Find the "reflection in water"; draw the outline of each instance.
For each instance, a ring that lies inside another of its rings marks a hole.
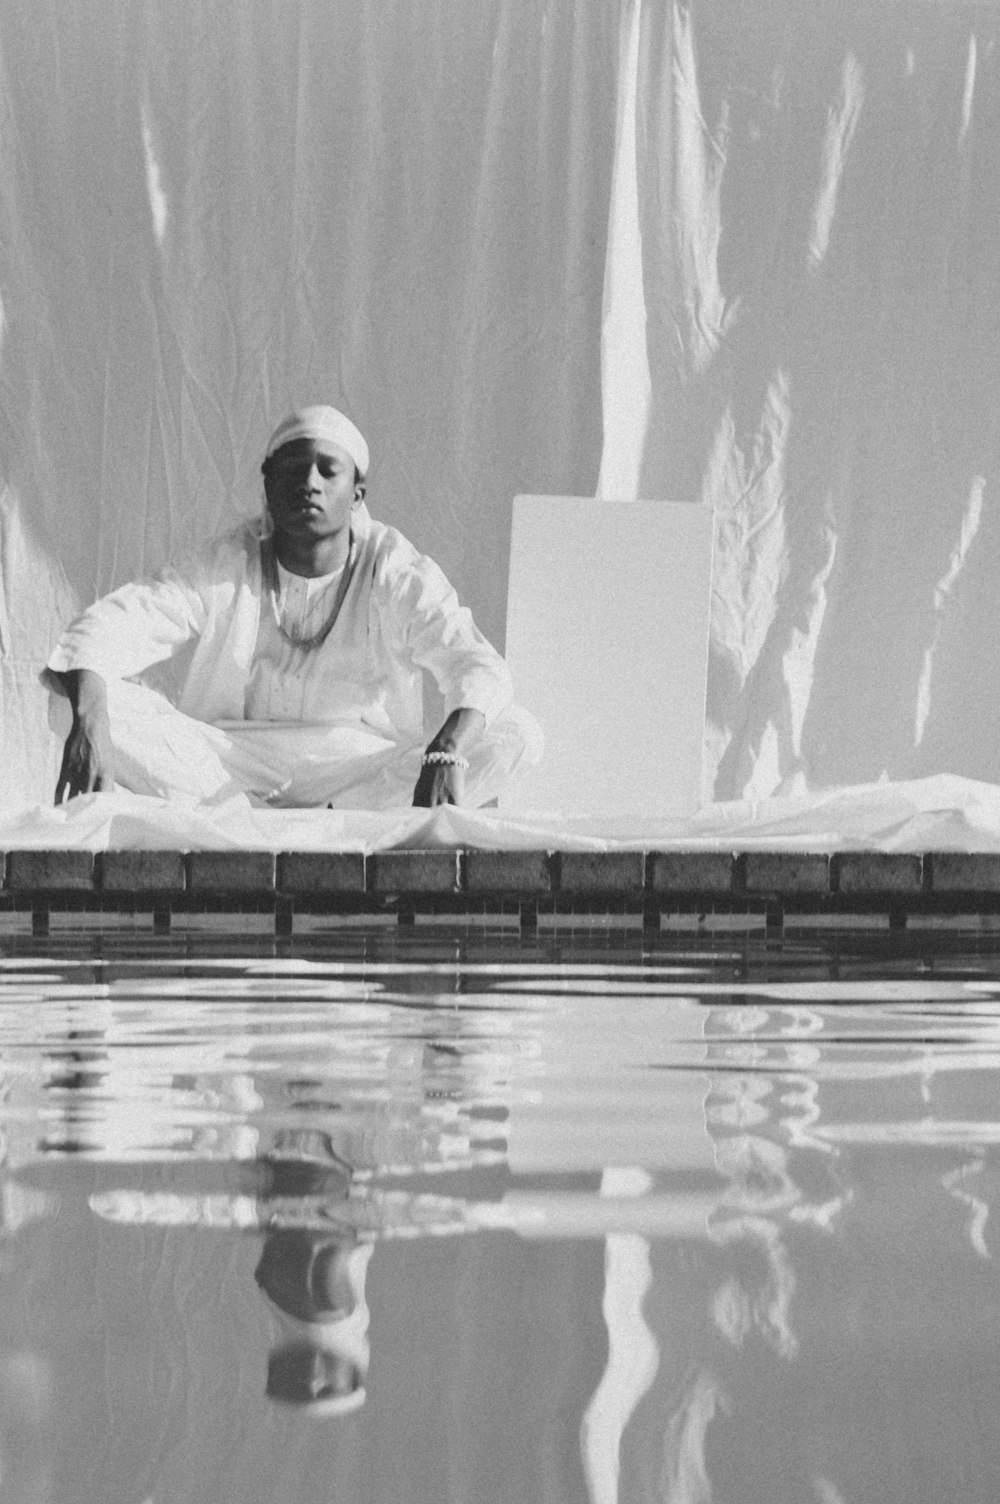
[[[520,965],[516,958],[467,966],[409,961],[19,961],[0,969],[0,1118],[6,1167],[0,1183],[0,1462],[28,1499],[281,1500],[531,1500],[599,1504],[992,1499],[1000,1449],[991,1420],[1000,1336],[992,1220],[998,1185],[1000,987],[982,974],[894,975],[886,997],[873,977],[833,982],[816,961],[784,984],[778,966],[760,983],[674,952],[661,965]]]
[[[368,1321],[365,1280],[372,1247],[349,1234],[277,1226],[267,1232],[254,1277],[277,1315],[280,1334],[269,1357],[266,1393],[273,1399],[301,1406],[314,1417],[348,1414],[363,1405],[369,1360]],[[282,1199],[303,1194],[335,1199],[348,1193],[352,1169],[338,1159],[327,1138],[308,1132],[283,1135],[273,1157],[264,1162],[270,1183],[268,1190]]]
[[[652,1279],[648,1239],[632,1234],[615,1233],[606,1237],[604,1293],[602,1308],[608,1332],[608,1361],[600,1382],[583,1417],[581,1432],[585,1473],[592,1504],[617,1504],[621,1440],[636,1406],[652,1384],[658,1365],[657,1343],[643,1316],[642,1305]],[[607,1169],[601,1179],[601,1193],[606,1196],[641,1195],[650,1187],[650,1177],[640,1169]]]
[[[986,1244],[985,1233],[990,1210],[988,1202],[970,1189],[970,1182],[985,1171],[985,1160],[981,1157],[975,1157],[941,1177],[946,1190],[969,1209],[966,1231],[973,1250],[978,1257],[988,1261],[992,1256]]]
[[[21,1504],[44,1504],[53,1499],[52,1461],[55,1421],[51,1365],[31,1350],[5,1352],[0,1359],[0,1484],[3,1497]]]

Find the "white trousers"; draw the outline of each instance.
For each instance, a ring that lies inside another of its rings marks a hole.
[[[411,805],[425,743],[404,745],[358,725],[239,721],[210,724],[182,714],[160,693],[130,681],[108,683],[108,705],[116,763],[116,782],[135,793],[214,805],[242,793],[254,803],[278,807],[332,807],[347,809],[381,809]],[[542,732],[531,714],[514,705],[500,714],[469,748],[464,801],[475,808],[492,800],[520,767],[537,763],[543,748]]]

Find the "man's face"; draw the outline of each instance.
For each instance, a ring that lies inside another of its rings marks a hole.
[[[320,1235],[304,1229],[279,1229],[267,1234],[255,1274],[258,1284],[278,1307],[302,1322],[323,1323],[342,1319],[352,1314],[359,1302],[351,1270],[357,1261],[358,1243],[350,1237]]]
[[[355,463],[347,451],[331,441],[301,438],[282,446],[268,461],[264,477],[266,502],[276,529],[300,538],[325,538],[334,536],[348,525],[353,505],[364,496],[364,487],[355,481]]]

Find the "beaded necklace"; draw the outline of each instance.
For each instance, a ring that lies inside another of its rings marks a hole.
[[[261,562],[263,579],[268,592],[274,621],[281,636],[295,647],[304,651],[310,651],[322,645],[334,626],[349,588],[357,560],[358,551],[356,540],[352,534],[349,552],[330,612],[318,631],[308,636],[302,636],[284,622],[279,597],[279,586],[276,558],[271,538],[261,541]]]

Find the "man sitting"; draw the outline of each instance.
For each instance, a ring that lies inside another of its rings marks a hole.
[[[518,764],[539,759],[542,734],[532,717],[514,705],[507,665],[479,631],[439,568],[395,530],[372,519],[365,505],[368,446],[352,422],[331,406],[312,406],[295,412],[274,430],[262,465],[266,506],[262,518],[241,525],[181,565],[166,567],[154,580],[126,585],[96,603],[63,633],[46,667],[45,682],[68,698],[72,711],[55,800],[122,785],[136,793],[216,803],[240,792],[265,805],[365,808],[489,803]],[[135,677],[192,645],[177,704]],[[445,721],[428,742],[424,725],[424,670],[435,680],[444,698]]]

